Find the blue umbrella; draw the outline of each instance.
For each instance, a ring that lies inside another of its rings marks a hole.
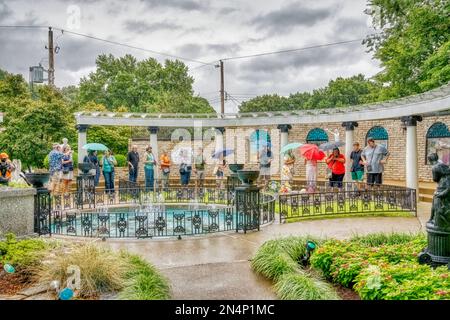
[[[282,147],[280,153],[281,154],[287,153],[290,150],[297,149],[303,145],[304,144],[300,143],[294,142],[296,143],[290,143]]]
[[[235,152],[231,149],[222,149],[224,150],[220,150],[213,153],[212,156],[213,159],[220,159],[221,155],[223,157],[226,157]]]
[[[82,148],[85,150],[100,151],[104,151],[108,150],[108,146],[107,148],[105,145],[98,143],[91,143],[84,145]]]

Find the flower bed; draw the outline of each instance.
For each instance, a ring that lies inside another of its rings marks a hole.
[[[76,299],[99,299],[104,294],[116,296],[118,299],[149,300],[169,299],[170,295],[170,288],[168,282],[154,267],[138,256],[129,254],[125,252],[114,252],[106,248],[90,243],[75,244],[51,240],[31,239],[18,240],[10,233],[5,241],[0,241],[0,267],[7,265],[13,266],[14,270],[10,273],[4,272],[0,273],[0,295],[15,295],[24,288],[36,286],[44,286],[46,291],[55,293],[53,298],[57,298],[56,291],[51,284],[58,283],[60,290],[65,288],[71,274],[67,272],[70,267],[76,266],[80,272],[80,288],[75,288]]]
[[[372,300],[387,299],[399,299],[403,300],[418,299],[450,299],[450,273],[446,266],[433,269],[426,265],[420,265],[417,261],[417,255],[426,245],[426,239],[424,235],[405,235],[395,234],[388,236],[379,234],[354,238],[348,241],[331,240],[324,243],[313,255],[311,259],[311,265],[316,269],[321,270],[324,276],[331,281],[353,289],[359,294],[362,299]]]
[[[450,299],[450,271],[445,266],[434,269],[426,265],[420,265],[417,261],[417,255],[426,245],[426,237],[422,234],[373,234],[362,237],[358,236],[345,241],[332,239],[327,240],[315,239],[308,237],[290,237],[266,242],[258,251],[252,261],[252,266],[255,271],[274,281],[277,294],[282,299],[331,299],[336,296],[329,285],[324,285],[320,275],[336,286],[341,286],[355,291],[361,299],[369,300],[392,299],[410,300],[441,299]],[[298,263],[304,253],[307,240],[314,240],[319,247],[312,254],[310,261],[310,268],[304,268]],[[342,290],[338,290],[340,296],[345,299],[349,296],[342,296]]]

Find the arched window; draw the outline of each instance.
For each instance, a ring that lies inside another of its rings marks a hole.
[[[367,133],[366,138],[366,143],[367,145],[367,140],[370,138],[374,139],[376,143],[384,146],[388,149],[388,143],[389,137],[388,133],[386,129],[380,126],[375,126],[370,129]]]
[[[314,144],[319,145],[323,143],[325,143],[329,141],[328,135],[325,131],[325,130],[319,128],[315,128],[315,129],[310,130],[306,138],[306,142],[310,144]]]
[[[437,153],[441,161],[450,166],[450,132],[447,125],[441,122],[434,123],[428,130],[426,137],[426,154],[425,156],[427,165],[428,163],[427,156],[432,153]]]
[[[249,157],[250,162],[258,162],[260,153],[266,148],[270,148],[271,146],[271,140],[270,135],[267,130],[262,130],[258,129],[251,134],[249,138]]]

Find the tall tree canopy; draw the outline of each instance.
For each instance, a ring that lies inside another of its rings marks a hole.
[[[447,83],[450,79],[450,68],[441,68],[448,59],[450,52],[450,20],[449,16],[450,8],[450,2],[446,0],[371,0],[367,2],[370,7],[366,12],[372,17],[374,27],[380,30],[379,34],[371,36],[366,39],[366,44],[374,53],[374,57],[380,61],[383,71],[376,76],[377,80],[388,86],[384,92],[385,98],[393,98],[421,92]]]
[[[61,142],[62,138],[66,137],[71,141],[75,141],[74,118],[63,98],[60,92],[56,89],[46,86],[40,86],[37,90],[37,97],[33,99],[27,89],[26,81],[20,76],[7,75],[3,80],[0,80],[0,110],[6,113],[3,125],[4,130],[0,135],[0,151],[9,153],[10,157],[14,159],[21,159],[24,164],[37,167],[42,167],[45,156],[49,151],[53,142]]]
[[[338,78],[329,82],[326,87],[307,92],[292,93],[288,98],[264,95],[245,102],[240,107],[240,112],[279,110],[306,109],[341,107],[392,99],[425,91],[444,85],[450,81],[450,0],[368,0],[368,8],[365,12],[372,17],[373,25],[379,32],[369,37],[363,42],[380,62],[383,70],[372,79],[367,79],[362,74],[348,78]]]
[[[188,68],[182,61],[176,61],[166,60],[163,66],[154,58],[138,61],[130,54],[116,59],[113,55],[100,55],[96,61],[97,69],[87,77],[81,79],[79,97],[82,105],[91,101],[106,106],[107,110],[116,111],[118,107],[124,106],[132,112],[215,112],[206,100],[193,96],[192,86],[194,81],[192,77],[188,75]]]

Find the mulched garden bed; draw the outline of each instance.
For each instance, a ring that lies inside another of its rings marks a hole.
[[[353,290],[349,288],[343,287],[342,285],[336,284],[334,285],[333,286],[337,293],[341,298],[343,300],[361,300],[361,299],[357,293]]]
[[[27,277],[20,273],[8,274],[6,272],[2,271],[1,273],[0,271],[0,295],[14,295],[26,288],[30,285],[30,283]]]

